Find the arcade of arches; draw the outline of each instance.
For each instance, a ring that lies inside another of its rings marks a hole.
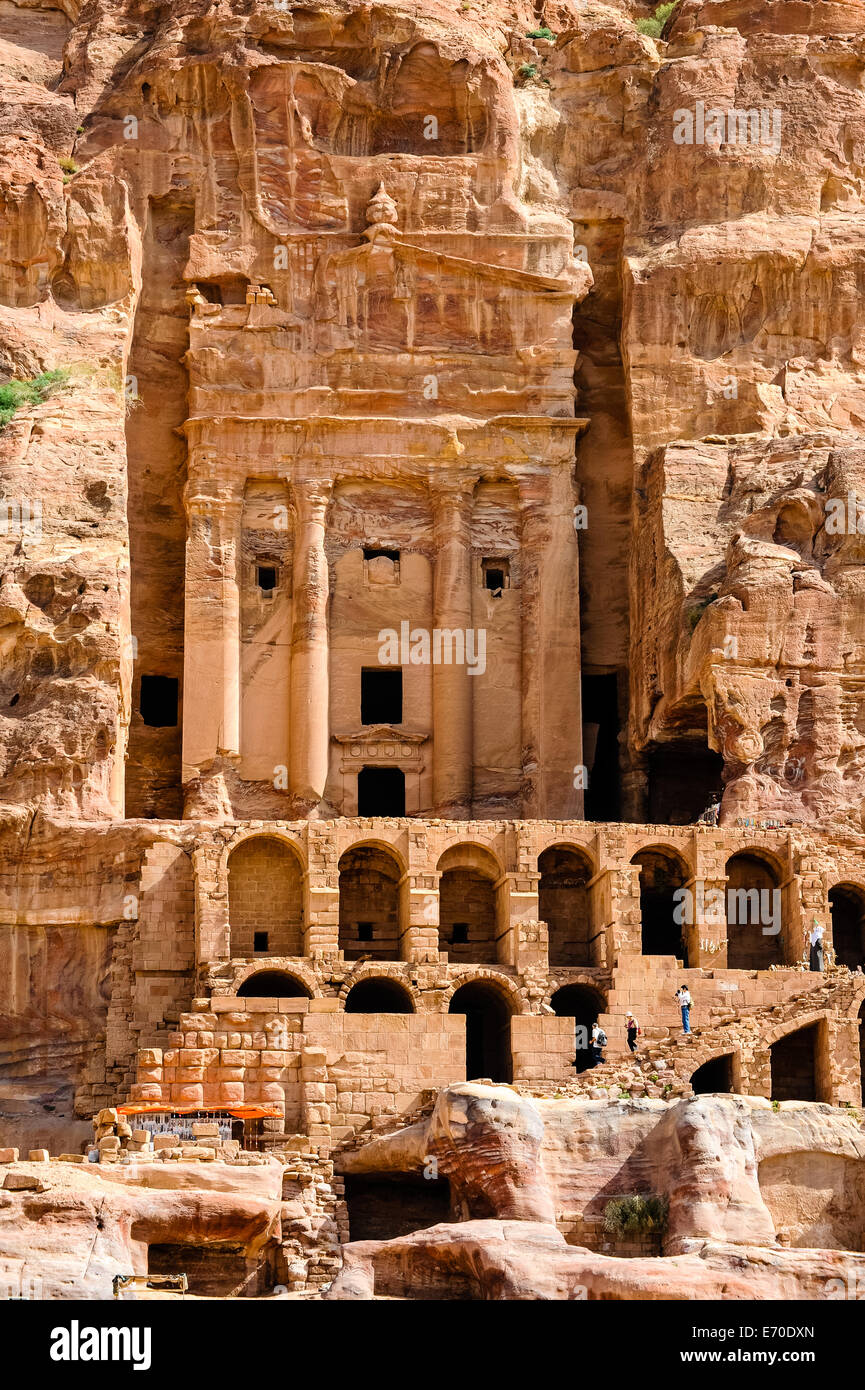
[[[235,839],[197,831],[197,858],[161,848],[151,876],[166,896],[150,900],[166,919],[184,894],[179,874],[192,861],[201,977],[212,1015],[203,1033],[218,1036],[220,1015],[229,1014],[246,1056],[262,1047],[260,1067],[222,1063],[201,1082],[156,1063],[141,1063],[148,1099],[162,1085],[183,1100],[202,1084],[211,1102],[227,1086],[234,1099],[278,1105],[283,1094],[285,1116],[303,1114],[303,1086],[319,1087],[342,1055],[362,1070],[363,1086],[350,1085],[353,1109],[342,1105],[342,1079],[328,1121],[348,1133],[369,1105],[380,1113],[432,1087],[467,1077],[586,1090],[598,1084],[587,1041],[596,1020],[607,1034],[603,1075],[635,1066],[625,1042],[624,1013],[631,1007],[644,1028],[636,1066],[660,1056],[696,1094],[739,1093],[860,1103],[865,1039],[865,984],[855,972],[865,964],[865,891],[853,852],[824,860],[804,846],[791,855],[789,835],[746,835],[711,827],[634,829],[613,839],[578,826],[471,822],[350,824],[321,822],[270,834],[264,826],[239,829]],[[688,984],[694,999],[694,1047],[677,1049],[682,1024],[673,996],[678,984]],[[703,885],[723,894],[716,922],[678,910]],[[817,919],[825,930],[824,975],[807,955],[808,934]],[[285,1065],[264,1043],[276,1027],[288,1035]],[[761,1046],[763,1022],[749,1034],[746,1015],[766,1013],[773,1035]],[[780,930],[762,930],[780,914]],[[662,1072],[653,1092],[665,1095]]]

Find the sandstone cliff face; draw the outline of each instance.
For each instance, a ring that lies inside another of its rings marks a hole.
[[[593,423],[578,453],[577,477],[590,522],[581,540],[582,657],[586,673],[616,672],[630,691],[624,786],[627,813],[645,819],[684,753],[723,759],[723,820],[766,811],[782,819],[862,827],[858,511],[841,532],[827,525],[827,505],[856,493],[862,388],[858,318],[862,171],[861,6],[784,3],[761,7],[683,0],[658,42],[636,32],[628,7],[555,5],[544,17],[555,40],[525,37],[538,20],[528,8],[483,5],[471,9],[325,6],[316,14],[266,7],[175,5],[168,20],[132,2],[23,8],[5,1],[0,73],[4,94],[0,362],[10,378],[68,365],[69,386],[0,431],[5,496],[10,506],[3,569],[2,793],[7,802],[89,819],[123,812],[135,814],[180,815],[182,804],[178,729],[145,725],[137,709],[141,671],[183,677],[184,445],[175,431],[211,392],[208,351],[194,352],[189,380],[187,284],[276,279],[288,334],[328,322],[319,269],[292,264],[285,287],[272,259],[279,236],[305,227],[314,239],[360,225],[371,173],[391,179],[407,232],[463,229],[466,238],[570,226],[595,288],[574,317],[581,405]],[[766,115],[735,140],[677,143],[676,128],[701,109]],[[227,335],[220,368],[271,389],[261,363],[235,358]],[[28,503],[41,506],[41,538],[14,520]],[[188,805],[216,814],[225,801],[204,786]],[[316,409],[298,381],[291,410]],[[439,123],[436,144],[422,137],[427,115]]]
[[[344,1266],[328,1297],[342,1299],[379,1297],[559,1298],[825,1298],[863,1262],[862,1207],[863,1140],[858,1122],[832,1108],[787,1104],[776,1114],[768,1101],[709,1095],[671,1106],[655,1101],[616,1103],[517,1100],[507,1089],[464,1084],[439,1093],[430,1118],[344,1154],[339,1165],[346,1174],[418,1172],[437,1154],[450,1181],[452,1203],[464,1218],[383,1241],[362,1240],[346,1246]],[[662,1196],[668,1203],[661,1259],[599,1254],[596,1233],[609,1204],[623,1193]],[[514,1208],[511,1183],[526,1195],[521,1210]]]

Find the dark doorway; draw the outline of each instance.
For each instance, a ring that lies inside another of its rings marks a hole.
[[[642,933],[642,955],[647,956],[673,956],[688,967],[687,954],[682,932],[682,923],[676,920],[676,912],[685,919],[685,915],[674,894],[686,883],[686,871],[679,861],[658,851],[643,851],[633,856],[631,863],[640,866],[640,898]]]
[[[403,674],[401,669],[364,668],[361,672],[361,725],[399,725],[403,720]]]
[[[814,1024],[786,1035],[773,1044],[770,1050],[771,1060],[771,1099],[781,1101],[792,1100],[817,1101],[816,1070],[817,1025]]]
[[[363,767],[358,775],[358,816],[397,816],[401,817],[405,815],[405,775],[400,769],[383,767]]]
[[[189,1293],[204,1297],[252,1297],[263,1291],[267,1282],[261,1277],[265,1272],[264,1267],[259,1271],[253,1263],[248,1261],[243,1247],[229,1244],[191,1245],[152,1244],[148,1248],[148,1275],[160,1275],[186,1273]]]
[[[732,1054],[727,1054],[709,1060],[696,1070],[691,1077],[691,1085],[695,1094],[732,1093],[734,1089],[732,1075]]]
[[[350,989],[345,1004],[345,1012],[368,1014],[378,1013],[399,1014],[409,1014],[414,1012],[412,1000],[408,992],[399,982],[386,978],[369,978],[361,981]]]
[[[140,685],[139,710],[143,722],[146,726],[158,728],[176,727],[178,722],[178,679],[152,675],[142,675]]]
[[[570,985],[561,988],[553,994],[550,1003],[556,1016],[573,1018],[575,1030],[575,1068],[578,1073],[585,1071],[592,1065],[592,1056],[589,1044],[592,1027],[606,1007],[606,1002],[601,994],[588,986]]]
[[[466,1080],[488,1078],[494,1082],[510,1083],[512,1079],[512,1067],[510,1043],[510,1009],[500,991],[487,982],[473,981],[459,988],[450,1000],[449,1013],[464,1015],[466,1020]]]
[[[366,1240],[389,1240],[451,1220],[449,1184],[445,1178],[433,1179],[396,1173],[375,1177],[364,1175],[346,1175],[344,1179],[349,1221],[349,1237],[351,1241]]]
[[[294,977],[284,972],[276,971],[260,971],[247,978],[237,991],[238,997],[249,998],[310,998],[309,990]]]
[[[585,819],[591,821],[616,821],[620,818],[618,682],[616,673],[600,675],[584,675],[582,681],[583,756],[588,775],[588,783],[585,794]]]
[[[833,943],[836,963],[854,970],[859,966],[865,967],[865,898],[860,890],[851,885],[841,884],[829,890]]]
[[[681,741],[652,745],[648,751],[648,778],[649,822],[662,825],[682,825],[694,823],[704,811],[720,799],[723,789],[722,777],[723,757],[701,742],[694,740]]]
[[[539,883],[539,917],[547,923],[549,940],[549,962],[551,966],[589,966],[592,962],[590,895],[588,885],[592,875],[591,864],[582,854],[566,846],[552,846],[539,856],[538,866],[541,876]]]

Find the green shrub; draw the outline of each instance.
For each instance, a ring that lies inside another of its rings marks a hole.
[[[534,39],[542,39],[550,41],[555,40],[556,36],[546,25],[544,25],[534,30],[530,31],[525,36]]]
[[[527,80],[534,78],[537,74],[538,68],[536,64],[522,64],[518,70],[519,76]]]
[[[618,1237],[629,1235],[663,1231],[667,1224],[669,1201],[668,1197],[631,1195],[626,1197],[615,1198],[608,1202],[604,1210],[604,1231]]]
[[[660,4],[656,7],[653,17],[648,19],[641,19],[636,22],[638,32],[654,38],[659,38],[668,19],[676,7],[678,0],[668,0],[668,2]]]
[[[719,598],[717,592],[703,597],[693,604],[687,611],[686,618],[689,634],[692,634],[707,608]]]
[[[72,175],[78,171],[78,166],[75,160],[67,156],[62,156],[57,160],[64,173]]]
[[[41,374],[27,381],[13,379],[0,386],[0,429],[6,427],[19,408],[41,404],[55,390],[67,383],[70,374],[67,368],[59,368]]]

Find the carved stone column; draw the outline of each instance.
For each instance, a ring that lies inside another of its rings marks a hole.
[[[327,506],[330,498],[331,484],[305,480],[295,486],[296,526],[293,577],[293,614],[291,660],[289,738],[289,781],[291,794],[312,806],[323,798],[327,778],[329,755],[329,648],[327,618],[329,587],[328,566],[324,548]]]
[[[239,756],[240,744],[240,606],[239,569],[242,515],[242,482],[226,484],[191,478],[187,486],[186,505],[188,522],[186,547],[183,718],[183,781],[193,778],[218,755]]]
[[[472,681],[465,661],[457,664],[434,660],[432,671],[433,710],[433,798],[435,815],[443,818],[470,819],[472,808],[473,756],[472,716]],[[471,512],[473,483],[462,478],[431,483],[435,553],[433,595],[434,628],[442,630],[467,632],[472,623],[471,578]]]
[[[583,813],[583,791],[575,784],[575,769],[582,763],[579,590],[577,545],[573,517],[574,496],[570,470],[562,465],[521,484],[522,534],[522,689],[523,815],[527,818],[580,818]]]

